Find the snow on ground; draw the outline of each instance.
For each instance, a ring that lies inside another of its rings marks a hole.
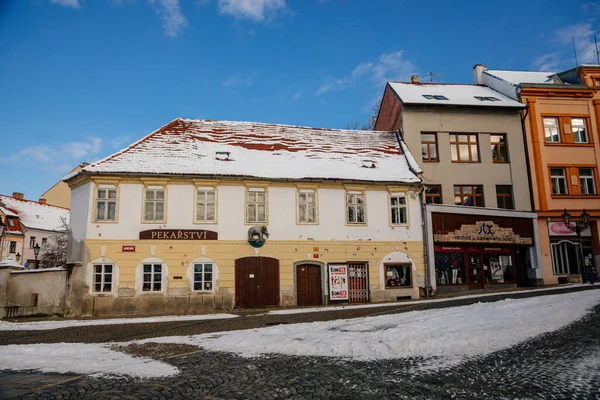
[[[454,301],[469,298],[482,298],[486,297],[511,294],[505,292],[501,293],[498,292],[494,293],[476,294],[437,299],[419,300],[410,300],[399,302],[378,303],[372,304],[350,305],[338,306],[332,305],[328,306],[305,308],[299,308],[279,310],[269,311],[268,314],[275,315],[298,314],[305,313],[334,311],[340,309],[371,308],[375,308],[391,306],[408,305],[445,302]],[[511,293],[517,294],[555,290],[570,289],[577,286],[589,286],[582,284],[572,284],[563,286],[537,289],[519,290]]]
[[[12,322],[0,321],[0,331],[28,330],[50,330],[71,327],[106,325],[135,324],[146,323],[175,322],[193,321],[222,319],[226,319],[238,317],[237,315],[229,314],[207,314],[203,315],[169,316],[134,318],[95,319],[85,320],[66,320],[46,321],[24,322]]]
[[[364,360],[423,357],[422,368],[427,369],[453,366],[472,357],[483,356],[509,347],[537,336],[560,329],[584,317],[600,300],[600,290],[588,291],[520,299],[509,299],[491,303],[481,303],[460,307],[402,313],[383,316],[277,326],[266,328],[182,337],[169,337],[146,339],[139,342],[181,343],[200,346],[208,350],[232,352],[248,357],[272,353],[305,356],[328,356]]]
[[[14,345],[0,346],[0,370],[4,369],[23,370],[33,369],[45,372],[52,372],[65,373],[69,372],[93,375],[128,375],[146,378],[155,378],[176,375],[179,369],[166,363],[142,357],[134,357],[124,353],[112,350],[105,344],[61,343],[56,344]]]

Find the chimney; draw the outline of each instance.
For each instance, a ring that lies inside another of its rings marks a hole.
[[[473,67],[473,71],[474,83],[480,85],[484,84],[483,81],[483,71],[487,71],[488,67],[482,64],[477,64]]]
[[[415,75],[411,76],[411,83],[416,84],[420,83],[418,75]]]
[[[46,199],[44,198],[40,198],[38,202],[41,204],[46,204]]]
[[[17,192],[13,192],[12,197],[16,199],[21,199],[21,201],[24,197],[23,193]]]

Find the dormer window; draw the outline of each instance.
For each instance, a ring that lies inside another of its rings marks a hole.
[[[217,151],[216,154],[216,159],[218,160],[225,161],[229,161],[230,159],[230,152],[221,151]]]
[[[362,167],[365,168],[376,168],[377,166],[377,162],[372,160],[361,160],[362,162]]]
[[[442,95],[423,95],[423,97],[429,100],[448,100],[448,98]]]
[[[492,96],[474,96],[475,99],[482,101],[493,101],[491,102],[497,101],[501,101],[497,98]]]

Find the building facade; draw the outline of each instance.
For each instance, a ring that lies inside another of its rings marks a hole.
[[[478,65],[473,69],[476,81],[493,87],[527,106],[526,118],[524,124],[527,140],[528,158],[535,211],[538,215],[538,229],[540,233],[541,266],[544,272],[544,283],[549,284],[581,280],[582,270],[594,271],[600,260],[600,196],[598,192],[598,170],[600,158],[600,65],[581,66],[561,72],[533,72],[488,70],[484,65]],[[591,216],[591,223],[581,234],[581,241],[577,236],[575,226],[563,224],[561,216],[566,209],[575,219],[585,211]]]
[[[431,226],[428,259],[433,285],[439,293],[481,288],[496,282],[488,274],[499,260],[509,262],[517,268],[513,274],[502,276],[502,283],[508,286],[535,284],[538,273],[535,269],[536,250],[532,223],[534,215],[521,213],[531,210],[530,189],[527,177],[526,153],[521,126],[521,111],[524,105],[486,86],[419,83],[417,76],[410,82],[388,82],[385,89],[375,129],[400,131],[423,171],[422,177],[425,188],[425,203],[451,205],[452,212],[446,207],[441,211],[427,213],[433,220],[428,222]],[[499,243],[514,247],[516,238],[506,233],[512,228],[511,219],[523,217],[528,239],[518,244],[520,257],[514,248],[497,249]],[[448,258],[460,264],[460,270],[454,268],[454,275],[447,273]],[[499,209],[490,216],[483,208]],[[460,257],[454,257],[447,252],[461,253]]]
[[[81,284],[70,304],[75,313],[99,315],[194,313],[215,309],[331,304],[337,302],[372,302],[418,297],[427,280],[424,272],[419,167],[394,132],[341,131],[277,125],[177,119],[119,153],[88,166],[66,179],[71,188],[72,238],[70,261],[82,263],[73,272]]]
[[[70,200],[71,196],[70,189],[67,183],[61,180],[52,186],[52,187],[42,194],[41,199],[45,200],[47,204],[56,206],[64,208],[70,208]],[[86,163],[82,163],[69,172],[69,174],[75,173],[88,164]]]

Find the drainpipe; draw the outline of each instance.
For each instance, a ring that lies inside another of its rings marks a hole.
[[[421,187],[419,191],[419,196],[420,208],[422,220],[422,229],[424,248],[424,258],[425,280],[425,297],[429,298],[430,283],[429,280],[429,271],[428,252],[426,244],[427,232],[425,220],[425,206],[423,198],[424,187],[418,173],[411,165],[408,159],[404,150],[407,147],[403,140],[403,132],[401,128],[395,134],[397,140],[408,167],[411,172],[421,181]]]
[[[528,145],[526,131],[525,121],[529,113],[529,107],[527,104],[526,106],[524,115],[520,110],[520,116],[522,132],[522,136],[524,145],[526,166],[528,181],[530,200],[531,211],[535,211],[535,206],[534,195],[532,185],[531,165],[530,164]],[[520,94],[521,89],[519,87],[517,94],[518,101],[522,102]]]

